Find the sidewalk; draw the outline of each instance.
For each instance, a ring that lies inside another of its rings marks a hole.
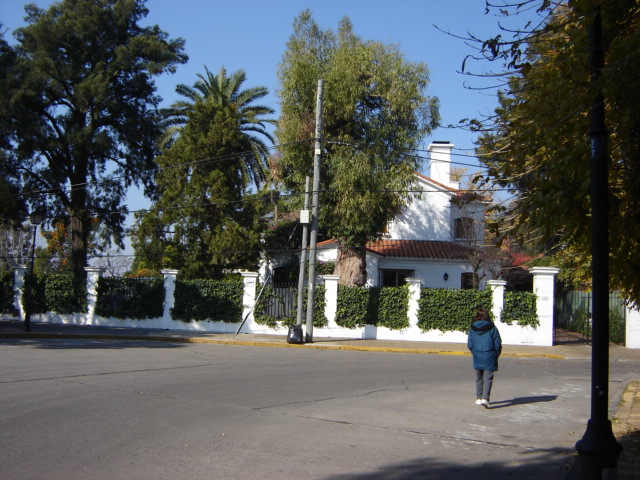
[[[23,323],[16,320],[0,320],[0,339],[47,339],[64,338],[173,342],[292,348],[398,353],[454,355],[470,356],[465,344],[454,343],[418,342],[360,339],[313,338],[315,342],[301,345],[287,344],[285,331],[280,335],[272,335],[220,333],[115,327],[66,325],[31,322],[31,332],[25,332]],[[618,462],[618,480],[640,480],[640,378],[629,383],[623,394],[614,417],[613,426],[614,433],[625,449]],[[514,358],[591,359],[591,346],[583,344],[564,344],[550,347],[514,345],[504,345],[502,356]],[[609,354],[611,361],[640,361],[640,351],[612,344]]]
[[[31,332],[25,332],[23,323],[17,320],[0,320],[0,338],[71,338],[75,337],[110,340],[137,340],[240,345],[291,348],[388,352],[426,354],[470,355],[464,343],[451,343],[362,339],[347,339],[315,337],[314,342],[301,345],[288,344],[286,340],[286,332],[283,328],[282,335],[217,333],[190,331],[98,326],[67,325],[31,322]],[[584,344],[563,344],[550,347],[519,345],[504,345],[502,357],[567,359],[591,359],[591,346]],[[613,360],[632,360],[640,361],[640,351],[612,344],[609,357]]]

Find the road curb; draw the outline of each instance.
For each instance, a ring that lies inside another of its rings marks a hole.
[[[21,333],[0,333],[0,339],[79,339],[112,340],[143,341],[206,344],[284,348],[302,348],[322,350],[371,352],[434,355],[471,356],[470,352],[465,351],[391,347],[379,347],[344,345],[334,345],[307,343],[303,344],[290,344],[282,342],[277,342],[246,340],[229,340],[194,337],[139,335],[85,334],[37,333],[19,332]],[[502,358],[534,358],[565,359],[564,355],[513,353],[503,353]]]

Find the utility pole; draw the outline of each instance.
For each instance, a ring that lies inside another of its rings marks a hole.
[[[316,254],[317,244],[320,177],[321,145],[322,119],[322,104],[324,83],[324,79],[319,79],[317,89],[316,116],[313,181],[312,200],[310,247],[309,267],[308,278],[308,297],[306,317],[306,330],[305,341],[309,343],[313,343],[313,315],[314,309],[315,287]]]
[[[607,132],[605,122],[605,103],[600,82],[601,72],[604,65],[604,50],[600,6],[595,6],[593,22],[589,31],[591,78],[594,95],[591,108],[591,124],[589,133],[591,141],[591,198],[592,220],[592,319],[593,326],[592,349],[591,417],[588,422],[585,434],[575,445],[580,457],[580,478],[584,480],[600,480],[605,478],[606,472],[617,467],[617,459],[623,449],[613,434],[611,422],[608,418],[609,348],[609,274],[608,181],[608,159]]]
[[[310,178],[308,175],[306,178],[305,186],[304,209],[300,216],[300,221],[303,226],[300,263],[297,299],[297,308],[296,325],[302,326],[303,296],[306,261],[306,254],[308,238],[309,223],[308,212],[309,214]]]

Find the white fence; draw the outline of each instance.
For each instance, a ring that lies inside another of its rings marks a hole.
[[[239,329],[240,323],[231,323],[204,321],[185,322],[171,319],[170,311],[174,304],[175,281],[179,270],[163,270],[166,295],[162,317],[144,320],[103,317],[95,314],[98,280],[102,273],[101,269],[87,267],[87,288],[89,309],[85,315],[81,313],[66,315],[52,313],[32,314],[32,320],[49,323],[91,325],[200,331],[223,333],[234,333]],[[466,332],[422,331],[418,325],[418,306],[421,290],[419,279],[408,279],[410,292],[408,313],[409,327],[402,330],[392,330],[386,327],[368,326],[351,329],[338,326],[335,320],[337,308],[338,277],[331,275],[322,276],[325,286],[325,315],[328,320],[328,327],[314,328],[314,337],[345,338],[358,338],[392,340],[466,343]],[[532,268],[534,293],[537,297],[537,308],[540,324],[537,328],[519,326],[497,322],[504,344],[548,346],[553,345],[553,325],[554,279],[559,269],[545,267]],[[248,272],[242,274],[244,282],[243,304],[244,308],[242,333],[286,335],[286,327],[274,328],[256,323],[253,317],[253,307],[256,300],[259,273]],[[489,281],[487,286],[493,290],[493,314],[498,320],[504,303],[505,281]],[[20,300],[26,267],[20,266],[15,269],[15,307],[23,314]],[[640,348],[640,317],[635,322],[631,320],[627,326],[627,335],[633,342],[626,345],[632,348]]]

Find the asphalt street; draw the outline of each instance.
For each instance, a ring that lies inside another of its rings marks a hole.
[[[0,479],[328,479],[466,479],[471,478],[564,479],[589,416],[590,361],[540,358],[502,358],[492,397],[495,409],[487,410],[475,405],[474,375],[470,357],[248,347],[244,346],[82,339],[12,339],[0,341],[0,403]],[[638,369],[638,362],[622,359],[611,362],[611,399],[617,398]]]

